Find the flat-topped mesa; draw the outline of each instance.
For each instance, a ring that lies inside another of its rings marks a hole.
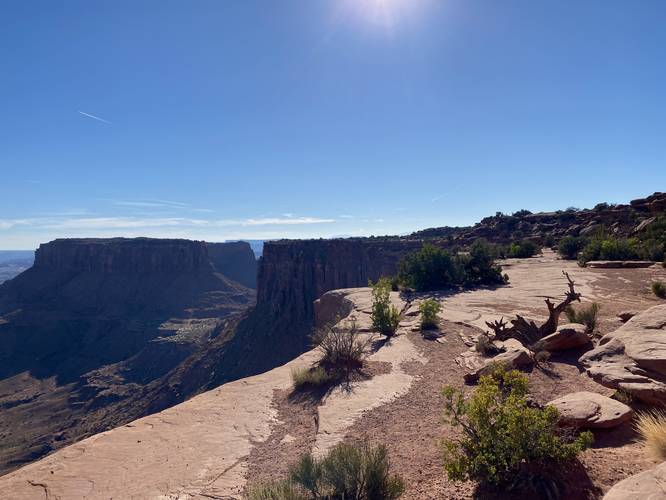
[[[260,262],[258,278],[258,304],[266,307],[275,315],[287,315],[291,320],[312,322],[314,317],[314,301],[326,292],[336,289],[367,286],[368,281],[396,274],[399,260],[406,253],[419,249],[423,243],[419,240],[410,240],[395,238],[351,238],[349,239],[317,240],[284,240],[265,243],[263,256]]]
[[[127,238],[92,239],[59,239],[40,245],[35,254],[34,268],[45,270],[109,273],[181,272],[187,272],[212,269],[205,242],[179,239]]]

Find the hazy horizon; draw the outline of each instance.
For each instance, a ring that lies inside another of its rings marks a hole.
[[[600,202],[622,203],[666,189],[666,66],[664,62],[666,3],[648,0],[639,3],[428,0],[353,0],[206,2],[169,2],[7,2],[0,23],[4,101],[1,137],[0,248],[28,250],[58,237],[178,237],[211,241],[403,234],[430,227],[470,225],[497,211],[552,211],[570,206],[591,207]]]

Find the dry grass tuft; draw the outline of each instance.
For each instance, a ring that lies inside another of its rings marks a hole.
[[[635,427],[647,449],[651,457],[657,460],[662,461],[666,460],[666,413],[663,411],[653,411],[651,412],[645,412],[638,414],[637,420],[635,424]]]

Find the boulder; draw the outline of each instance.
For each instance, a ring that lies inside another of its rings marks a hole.
[[[558,351],[582,347],[590,344],[590,339],[587,335],[585,325],[572,323],[560,326],[555,333],[546,336],[541,339],[540,344],[541,349],[548,351]]]
[[[637,314],[635,311],[621,311],[617,316],[624,324]]]
[[[529,350],[516,341],[521,347],[513,347],[488,360],[484,365],[472,372],[465,375],[464,380],[469,383],[477,381],[481,376],[488,375],[496,364],[501,364],[511,369],[519,369],[532,366],[534,362]]]
[[[622,403],[597,393],[582,391],[563,396],[548,403],[548,404],[557,408],[560,413],[560,420],[562,424],[585,428],[610,428],[615,427],[631,419],[634,410]]]
[[[643,472],[629,477],[615,484],[606,494],[602,500],[656,500],[666,498],[666,461],[659,465]]]
[[[659,305],[650,308],[632,318],[619,328],[603,337],[597,347],[583,355],[579,360],[589,376],[602,385],[610,388],[625,390],[637,398],[651,404],[662,404],[666,399],[666,305]]]

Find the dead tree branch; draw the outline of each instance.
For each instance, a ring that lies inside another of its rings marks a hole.
[[[529,346],[533,345],[544,337],[553,333],[557,330],[560,315],[564,312],[569,305],[575,301],[580,301],[581,294],[575,291],[575,283],[566,271],[562,271],[567,280],[569,289],[565,294],[565,299],[556,306],[547,298],[544,300],[548,309],[548,320],[539,327],[532,321],[528,321],[520,315],[516,315],[516,318],[510,321],[511,326],[502,318],[498,321],[490,322],[486,322],[487,326],[493,331],[497,340],[506,340],[509,338],[514,338],[520,341],[524,345]]]

